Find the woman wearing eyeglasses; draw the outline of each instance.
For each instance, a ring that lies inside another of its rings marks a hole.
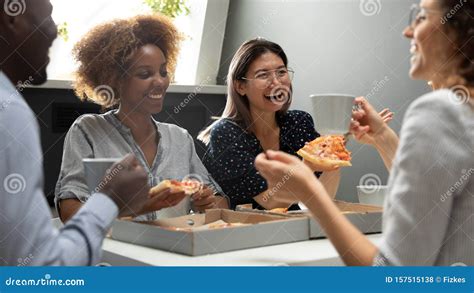
[[[208,150],[203,160],[204,164],[223,190],[230,197],[231,209],[238,205],[252,203],[254,208],[262,208],[269,209],[287,207],[290,205],[279,201],[273,196],[278,193],[287,193],[285,189],[274,189],[270,193],[264,179],[254,167],[254,160],[258,154],[269,149],[282,151],[294,155],[305,143],[315,139],[320,135],[315,130],[312,117],[306,112],[293,110],[289,111],[292,98],[292,84],[293,72],[288,66],[287,56],[281,47],[277,44],[261,38],[257,38],[246,42],[238,49],[231,62],[227,79],[228,89],[228,97],[226,106],[221,118],[204,130],[198,137],[202,141],[208,146]],[[331,195],[335,196],[341,173],[335,168],[324,169],[320,166],[311,165],[312,172],[325,171],[319,178]],[[295,204],[291,209],[298,209]]]
[[[197,137],[209,147],[202,162],[230,199],[231,209],[238,205],[252,203],[254,208],[270,209],[290,206],[276,200],[268,194],[267,185],[264,179],[257,171],[254,166],[254,161],[257,155],[263,151],[271,149],[283,151],[295,155],[297,150],[307,142],[313,140],[319,136],[315,130],[312,118],[308,113],[301,111],[290,111],[293,72],[288,66],[288,61],[285,53],[279,45],[264,39],[258,38],[244,42],[235,54],[231,62],[227,78],[228,90],[228,98],[222,117],[213,123]],[[335,194],[339,180],[339,170],[325,172],[320,179],[326,183],[331,194]]]
[[[361,140],[373,145],[379,152],[390,171],[389,189],[384,211],[382,240],[378,247],[374,245],[343,216],[332,202],[328,193],[307,167],[295,158],[280,152],[268,152],[257,157],[256,167],[268,181],[270,187],[274,187],[289,170],[294,170],[291,177],[285,182],[286,188],[294,192],[300,201],[304,202],[321,225],[347,265],[353,265],[474,265],[474,64],[474,3],[455,0],[422,0],[421,5],[413,8],[411,24],[404,30],[404,35],[411,40],[411,78],[432,81],[435,91],[418,98],[407,110],[399,139],[389,127],[383,124],[373,108],[361,99],[363,111],[354,115],[353,132]],[[279,200],[293,202],[294,198],[283,198],[284,194],[279,194]]]

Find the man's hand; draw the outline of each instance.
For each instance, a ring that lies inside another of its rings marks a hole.
[[[129,216],[137,216],[143,209],[148,197],[149,188],[147,180],[147,174],[134,155],[130,154],[120,161],[112,166],[102,180],[101,188],[97,191],[107,195],[114,201],[118,208],[120,217]]]

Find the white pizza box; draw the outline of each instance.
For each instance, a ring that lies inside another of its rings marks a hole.
[[[211,209],[202,214],[189,215],[175,218],[163,219],[152,222],[135,222],[131,220],[116,220],[112,226],[111,238],[116,240],[187,255],[196,256],[257,247],[309,240],[309,221],[303,217],[297,217],[293,218],[247,212],[240,212],[222,209]],[[192,227],[197,227],[220,220],[230,223],[245,223],[250,225],[193,231],[175,230],[170,227],[186,228],[190,227],[189,223],[194,223]]]
[[[382,231],[382,213],[383,211],[381,207],[356,203],[352,203],[341,201],[334,201],[338,207],[351,223],[359,229],[362,233],[366,234],[381,233]],[[310,223],[310,239],[321,238],[325,238],[326,234],[319,224],[315,219],[311,218]]]
[[[383,210],[381,207],[356,203],[352,203],[335,200],[334,202],[351,223],[359,229],[362,233],[367,234],[379,233],[382,232],[382,214]],[[325,232],[316,220],[312,218],[311,214],[307,210],[297,211],[289,211],[285,213],[250,209],[245,205],[236,207],[239,210],[249,212],[254,212],[260,214],[264,214],[287,217],[289,218],[302,217],[308,218],[309,222],[309,233],[310,239],[322,238],[326,237]]]

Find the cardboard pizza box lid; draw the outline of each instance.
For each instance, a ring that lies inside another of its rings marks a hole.
[[[113,239],[158,249],[194,256],[242,249],[309,240],[309,222],[307,217],[292,218],[269,215],[263,215],[250,212],[240,212],[229,210],[213,209],[201,214],[189,215],[175,218],[163,219],[151,222],[136,222],[129,220],[116,220],[113,225],[111,235]],[[194,222],[194,227],[222,220],[228,223],[246,223],[251,225],[238,226],[199,230],[178,230],[170,229],[171,227],[188,228],[190,219]]]
[[[361,232],[365,234],[378,233],[382,232],[382,216],[383,210],[381,207],[347,202],[336,200],[334,200],[335,204],[354,226],[356,226]],[[280,213],[262,210],[248,210],[244,207],[240,207],[243,211],[252,212],[259,214],[266,214],[274,216],[278,216],[291,218],[300,217],[305,217],[309,219],[309,233],[311,239],[318,238],[325,238],[325,233],[316,220],[312,218],[311,214],[307,210],[297,211],[289,211],[285,213]]]

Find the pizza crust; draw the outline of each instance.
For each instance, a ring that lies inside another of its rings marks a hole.
[[[245,226],[251,225],[250,223],[232,222],[226,222],[222,220],[217,220],[217,221],[209,223],[204,225],[192,227],[184,227],[186,228],[178,227],[174,227],[170,226],[166,227],[161,227],[168,230],[177,231],[195,232],[197,231],[210,230],[226,228],[240,227]]]
[[[341,167],[343,167],[352,166],[352,165],[350,161],[338,160],[329,159],[325,158],[319,158],[309,153],[303,149],[301,149],[296,153],[303,158],[303,159],[315,164],[329,168],[336,166]]]

